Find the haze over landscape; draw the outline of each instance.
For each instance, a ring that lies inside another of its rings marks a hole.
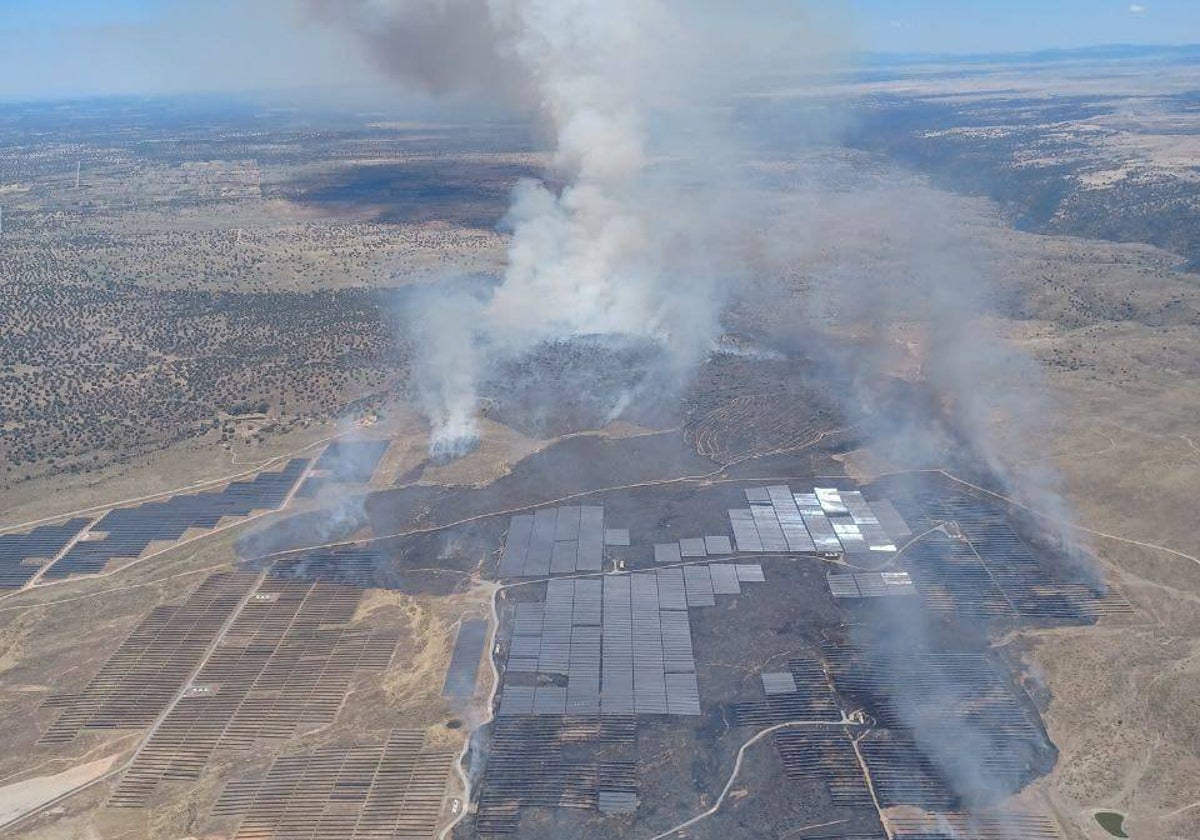
[[[1060,840],[1200,837],[1200,557],[1191,510],[1200,485],[1200,9],[1187,2],[934,3],[628,0],[348,0],[19,2],[0,28],[0,711],[0,835],[33,838],[808,838],[812,840]]]

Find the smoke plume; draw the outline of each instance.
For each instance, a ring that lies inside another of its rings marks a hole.
[[[703,208],[731,196],[720,170],[719,131],[700,127],[711,120],[714,89],[688,90],[687,71],[700,56],[662,0],[399,0],[391,3],[363,0],[353,3],[314,2],[317,12],[360,33],[383,67],[400,79],[439,93],[487,93],[531,110],[552,139],[554,187],[528,179],[516,186],[504,224],[511,234],[503,279],[484,300],[428,298],[412,315],[420,334],[416,367],[420,402],[433,427],[431,447],[435,456],[457,455],[474,444],[477,388],[493,368],[547,343],[596,336],[655,343],[662,348],[656,382],[680,384],[714,339],[724,282],[734,272],[728,206],[721,215]],[[672,145],[685,134],[697,141]],[[607,401],[619,406],[620,392]]]

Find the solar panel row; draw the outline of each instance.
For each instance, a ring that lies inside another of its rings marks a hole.
[[[44,705],[63,709],[60,715],[41,737],[41,743],[65,743],[73,741],[81,730],[122,728],[131,729],[149,726],[178,693],[217,635],[257,579],[254,574],[236,573],[211,575],[180,604],[156,607],[133,631],[78,694],[51,696]]]

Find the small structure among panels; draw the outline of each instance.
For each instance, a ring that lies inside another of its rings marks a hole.
[[[563,506],[538,510],[533,514],[516,515],[512,517],[498,569],[498,577],[547,577],[553,574],[568,574],[576,572],[601,571],[605,541],[604,514],[602,506]]]
[[[455,755],[449,751],[428,751],[423,731],[394,730],[385,743],[324,747],[275,759],[263,778],[233,779],[225,788],[215,806],[213,817],[236,817],[240,822],[233,840],[271,840],[300,837],[351,840],[374,838],[433,838],[441,818],[445,788]]]
[[[255,511],[277,509],[283,504],[308,466],[306,459],[292,459],[279,471],[259,473],[253,480],[233,482],[222,490],[176,495],[164,501],[147,502],[136,506],[111,510],[91,527],[89,534],[98,538],[78,541],[47,569],[43,577],[48,580],[61,579],[74,575],[99,573],[113,558],[138,558],[152,542],[177,540],[191,529],[213,529],[226,517],[242,517]]]
[[[876,503],[867,501],[859,491],[841,491],[835,488],[815,488],[813,493],[794,493],[785,485],[745,488],[749,509],[730,509],[728,513],[738,550],[742,552],[839,554],[843,553],[894,552],[896,547],[873,507]],[[889,504],[884,516],[898,532],[904,522]]]
[[[58,525],[41,526],[26,533],[12,533],[0,535],[0,590],[20,588],[34,578],[42,565],[54,559],[92,520],[88,518],[75,518]]]

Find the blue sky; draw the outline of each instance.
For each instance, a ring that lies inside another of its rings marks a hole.
[[[868,49],[893,52],[946,52],[963,53],[1024,51],[1051,48],[1066,48],[1117,43],[1156,44],[1200,43],[1200,0],[1140,0],[1136,2],[1109,0],[850,0]]]
[[[304,13],[302,0],[0,0],[0,99],[115,93],[119,94],[168,91],[257,89],[373,83],[380,81],[362,52],[342,34],[319,25]],[[742,38],[759,38],[774,51],[793,43],[789,27],[807,28],[810,41],[827,40],[849,51],[965,53],[1017,51],[1114,43],[1168,44],[1200,43],[1200,0],[798,0],[680,0],[683,8],[730,23]]]

